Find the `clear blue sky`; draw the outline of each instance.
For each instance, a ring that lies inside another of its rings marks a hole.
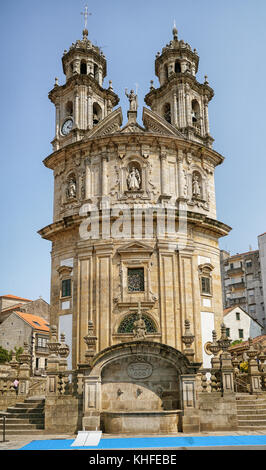
[[[175,18],[179,37],[198,50],[200,58],[198,80],[202,82],[206,73],[216,94],[209,107],[211,135],[215,138],[214,149],[226,157],[224,164],[216,169],[217,218],[233,227],[231,234],[219,242],[221,247],[235,253],[257,248],[257,235],[266,231],[266,184],[266,158],[264,144],[266,129],[266,0],[145,0],[104,0],[88,2],[90,16],[88,22],[89,35],[92,41],[102,47],[108,61],[108,74],[103,85],[112,79],[115,93],[119,94],[125,122],[127,105],[124,89],[138,86],[140,123],[144,96],[148,92],[151,78],[158,87],[154,71],[155,54],[172,38],[172,26]],[[80,14],[86,3],[79,0],[3,0],[1,4],[0,33],[1,45],[0,55],[1,67],[0,81],[1,97],[1,177],[0,192],[2,209],[0,239],[1,258],[0,295],[11,294],[35,299],[41,296],[49,302],[50,282],[50,242],[41,239],[37,231],[52,221],[53,193],[53,174],[41,162],[52,150],[51,141],[54,136],[54,107],[47,97],[57,75],[60,85],[64,82],[61,60],[64,49],[68,49],[71,43],[82,37],[83,20]]]

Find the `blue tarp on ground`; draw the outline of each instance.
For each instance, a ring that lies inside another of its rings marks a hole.
[[[158,448],[162,449],[184,447],[228,446],[255,445],[266,445],[266,435],[231,435],[233,436],[227,435],[223,436],[195,436],[173,437],[146,437],[140,438],[136,437],[128,438],[105,438],[101,439],[97,447],[70,447],[74,440],[74,439],[35,440],[20,449],[21,450],[76,450],[80,449],[87,450],[96,450],[139,449],[154,449]]]

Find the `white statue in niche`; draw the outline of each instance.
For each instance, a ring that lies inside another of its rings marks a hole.
[[[128,189],[131,190],[135,191],[140,189],[141,185],[141,179],[139,170],[135,167],[131,167],[133,168],[129,171],[129,174],[127,178]]]
[[[193,175],[192,188],[192,192],[194,197],[201,197],[201,187],[199,179],[199,176],[196,174]]]
[[[74,178],[75,177],[71,177],[68,183],[66,191],[67,198],[75,198],[76,196],[76,182]]]

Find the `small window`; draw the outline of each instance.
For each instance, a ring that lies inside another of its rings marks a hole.
[[[236,320],[240,320],[240,313],[238,312],[236,312]]]
[[[181,66],[179,61],[177,60],[175,63],[175,73],[181,73]]]
[[[80,73],[84,75],[88,74],[87,73],[87,66],[86,62],[82,61],[80,65]]]
[[[226,336],[229,337],[230,337],[230,328],[226,328]]]
[[[252,261],[247,261],[246,264],[246,268],[251,268],[252,266]]]
[[[238,330],[239,334],[239,338],[242,339],[243,339],[244,335],[243,333],[243,329],[240,329]]]
[[[71,296],[71,279],[64,279],[66,280],[62,280],[62,287],[61,296],[63,297],[67,297]]]
[[[202,294],[211,294],[211,279],[208,277],[202,276],[201,279],[201,290]]]
[[[133,292],[143,292],[144,290],[144,268],[128,268],[128,291]]]
[[[38,323],[40,322],[34,321],[32,322],[38,326],[42,326]]]
[[[169,103],[166,103],[163,108],[163,114],[164,118],[167,122],[171,124],[171,108]]]

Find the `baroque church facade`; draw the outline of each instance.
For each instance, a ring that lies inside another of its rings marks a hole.
[[[129,102],[126,125],[122,126],[123,118],[118,97],[110,81],[107,88],[102,84],[107,73],[106,57],[88,38],[88,30],[83,30],[83,38],[64,51],[62,63],[66,81],[60,86],[57,80],[48,97],[55,106],[55,135],[52,142],[53,152],[45,158],[44,165],[54,172],[54,206],[52,222],[38,232],[42,237],[52,242],[51,263],[51,324],[64,331],[71,351],[69,368],[85,371],[85,387],[87,400],[84,406],[83,426],[94,429],[104,413],[112,431],[110,412],[167,410],[170,414],[181,407],[180,377],[195,373],[199,366],[210,367],[210,355],[205,344],[211,340],[213,330],[219,330],[223,319],[219,239],[229,233],[230,227],[216,219],[214,171],[225,159],[212,148],[213,142],[209,128],[208,105],[214,94],[206,76],[203,84],[197,80],[199,57],[197,51],[178,37],[178,32],[174,27],[172,39],[155,57],[155,73],[159,81],[158,89],[151,80],[142,113],[142,126],[137,122],[138,104],[135,91],[126,92]]]

